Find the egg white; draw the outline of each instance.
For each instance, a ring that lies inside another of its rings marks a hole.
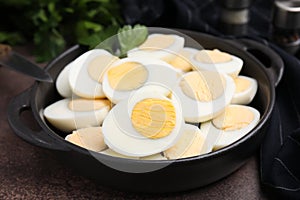
[[[67,64],[59,74],[56,80],[56,88],[59,94],[63,97],[68,98],[72,97],[72,90],[70,86],[68,78],[69,76],[69,72],[72,67],[72,62],[68,64]]]
[[[229,105],[232,106],[236,106],[234,107],[241,106],[246,107],[254,114],[254,118],[253,121],[251,121],[249,125],[243,128],[236,130],[230,130],[228,131],[219,129],[214,125],[212,121],[209,121],[201,124],[201,130],[207,135],[213,136],[214,140],[213,140],[209,143],[210,147],[213,145],[213,150],[217,150],[227,146],[235,142],[240,139],[251,131],[258,123],[260,118],[260,114],[259,111],[254,108],[248,106],[240,105]]]
[[[146,49],[141,49],[138,47],[131,50],[127,52],[128,57],[133,58],[137,57],[138,58],[147,58],[160,59],[165,61],[169,61],[175,57],[178,53],[184,46],[184,43],[185,41],[183,37],[173,34],[170,34],[175,40],[173,44],[170,45],[170,46],[163,49],[155,49],[155,47],[154,45],[152,50]],[[154,33],[156,34],[150,34],[148,37],[148,38],[157,37],[164,35],[165,34],[160,34]]]
[[[90,62],[98,56],[104,55],[105,56],[111,56],[112,60],[112,64],[116,58],[116,57],[111,54],[107,51],[102,49],[94,49],[89,51],[88,51],[81,55],[73,61],[73,67],[70,69],[68,78],[70,86],[73,92],[74,93],[78,96],[85,98],[91,98],[93,99],[98,98],[102,98],[106,97],[102,89],[102,84],[99,82],[93,79],[89,76],[88,69]],[[108,68],[112,65],[110,65],[106,67]]]
[[[66,98],[68,99],[63,99],[56,102],[46,107],[43,113],[43,114],[48,121],[55,127],[60,130],[65,132],[69,132],[78,129],[93,126],[100,126],[103,121],[105,117],[108,113],[110,109],[110,106],[106,106],[98,110],[88,111],[74,111],[69,108],[69,104],[71,100],[72,99]]]
[[[148,86],[149,91],[156,92],[160,92],[164,94],[168,94],[171,88],[173,87],[177,80],[179,75],[177,71],[170,65],[163,61],[155,59],[135,58],[124,58],[114,63],[114,64],[111,68],[127,62],[134,62],[139,63],[144,66],[148,73],[147,79],[142,87]],[[103,90],[107,98],[115,104],[116,104],[122,100],[128,98],[132,92],[136,91],[141,88],[130,90],[124,91],[116,90],[112,88],[109,82],[107,72],[104,76],[102,86],[103,84]]]
[[[115,105],[104,120],[102,128],[105,142],[111,149],[121,154],[128,156],[139,157],[143,157],[153,155],[161,152],[173,145],[177,141],[181,134],[184,123],[182,116],[182,112],[180,104],[177,98],[169,99],[164,95],[148,93],[148,94],[143,93],[143,95],[136,97],[139,94],[138,92],[135,97],[128,100],[124,100]],[[167,136],[161,138],[155,139],[151,139],[144,136],[137,132],[133,126],[131,120],[131,115],[132,109],[136,103],[147,98],[159,98],[159,99],[172,101],[175,108],[176,116],[176,124],[174,128],[171,133]]]
[[[231,58],[231,60],[227,62],[217,63],[204,63],[197,60],[195,56],[197,54],[193,54],[190,58],[191,61],[196,70],[200,70],[217,71],[223,73],[225,73],[233,77],[233,78],[237,76],[241,70],[243,65],[243,60],[240,58],[234,55],[230,54]],[[210,55],[206,55],[207,57]]]
[[[225,74],[220,73],[220,76],[223,76],[226,84],[225,85],[224,90],[222,95],[216,99],[213,100],[208,102],[200,101],[193,99],[185,94],[182,90],[180,86],[180,83],[183,78],[189,73],[193,73],[194,72],[189,72],[180,77],[182,78],[178,80],[174,89],[174,94],[175,92],[178,96],[180,100],[183,111],[183,115],[186,122],[196,123],[201,122],[207,121],[213,118],[222,112],[225,108],[230,103],[234,93],[235,89],[235,85],[233,79],[229,76]],[[217,80],[220,81],[222,80]]]
[[[241,104],[246,105],[250,103],[252,101],[256,94],[258,87],[257,81],[251,77],[243,76],[242,77],[241,75],[237,77],[240,77],[246,79],[250,81],[250,87],[245,90],[246,91],[238,92],[239,93],[235,92],[235,94],[233,96],[231,103],[234,104]]]

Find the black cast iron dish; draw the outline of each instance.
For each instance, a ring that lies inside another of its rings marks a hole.
[[[233,144],[215,152],[204,155],[172,161],[156,161],[123,159],[95,153],[92,156],[90,152],[80,147],[74,145],[64,140],[66,134],[53,129],[45,120],[42,114],[42,110],[48,105],[56,101],[61,98],[56,91],[54,83],[36,82],[31,88],[21,94],[11,101],[8,112],[8,119],[11,126],[17,135],[26,141],[34,145],[53,150],[60,157],[71,166],[90,178],[94,179],[103,185],[127,191],[149,192],[156,193],[181,191],[203,186],[216,181],[232,173],[244,164],[247,160],[259,147],[266,131],[273,108],[275,99],[275,87],[281,78],[283,70],[283,62],[279,56],[267,47],[251,40],[228,41],[220,38],[192,31],[184,31],[180,31],[198,41],[205,48],[209,49],[216,48],[230,53],[236,55],[244,60],[244,66],[241,73],[255,78],[258,82],[259,87],[255,99],[251,105],[259,110],[261,114],[261,119],[258,125],[247,135]],[[52,61],[46,68],[54,81],[65,65],[83,53],[85,49],[78,46],[74,46]],[[30,110],[41,128],[41,131],[34,131],[25,126],[20,117],[21,113],[25,110]],[[145,173],[139,173],[119,171],[111,168],[102,163],[108,163],[117,165],[126,171],[137,171],[149,167],[160,167],[170,163],[171,164],[159,170]],[[260,57],[265,58],[263,62],[259,61],[254,55],[248,52],[254,52]]]

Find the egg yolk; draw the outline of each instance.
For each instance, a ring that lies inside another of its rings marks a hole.
[[[191,61],[190,63],[188,59],[191,53],[187,51],[183,50],[181,50],[177,56],[172,60],[168,63],[170,64],[176,68],[181,70],[185,72],[191,71],[192,70],[192,66]]]
[[[248,89],[249,87],[250,89],[251,82],[247,79],[240,77],[238,77],[234,79],[235,85],[236,85],[236,89],[235,92],[238,93],[242,92]]]
[[[198,72],[194,71],[196,72],[191,72],[185,75],[183,79],[181,80],[180,85],[181,89],[185,95],[189,97],[198,101],[207,102],[211,101],[218,98],[224,93],[224,89],[226,85],[226,84],[223,77],[219,73],[207,71]]]
[[[146,68],[142,65],[140,63],[134,62],[126,62],[119,65],[108,70],[107,77],[108,75],[108,81],[111,87],[116,90],[124,91],[133,90],[138,88],[142,86],[146,81],[148,77],[148,72]]]
[[[226,131],[238,130],[243,128],[249,125],[254,119],[254,113],[250,110],[245,107],[240,107],[228,106],[223,113],[217,117],[212,121],[214,125],[215,126],[219,129]]]
[[[89,76],[94,80],[98,82],[102,83],[104,74],[107,70],[112,64],[114,62],[118,60],[118,58],[114,56],[105,55],[101,55],[96,57],[90,61],[87,69]]]
[[[231,61],[232,59],[231,55],[227,53],[219,51],[220,50],[215,49],[213,50],[201,50],[195,55],[195,59],[200,62],[209,64],[218,63],[223,63]]]
[[[81,112],[88,111],[99,110],[105,107],[111,107],[111,103],[109,100],[103,99],[96,100],[82,99],[74,99],[76,100],[71,100],[69,103],[69,109],[73,111]]]
[[[132,111],[131,117],[131,121],[133,126],[137,131],[139,133],[144,136],[148,138],[155,139],[161,138],[167,136],[171,133],[175,126],[176,122],[176,115],[175,108],[172,103],[168,100],[157,99],[153,98],[148,98],[150,99],[145,99],[137,103],[134,107]]]
[[[169,35],[155,35],[157,36],[149,37],[148,37],[146,41],[141,45],[140,44],[139,49],[144,50],[154,50],[152,51],[158,50],[165,49],[172,45],[175,41],[175,38],[173,36]]]

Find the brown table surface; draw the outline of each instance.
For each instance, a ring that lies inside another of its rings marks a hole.
[[[153,199],[151,198],[160,199],[227,199],[246,199],[244,200],[268,199],[262,192],[261,186],[259,180],[259,174],[258,153],[252,157],[245,165],[231,175],[219,181],[208,186],[189,191],[173,194],[138,194],[119,191],[99,185],[86,178],[79,175],[71,169],[59,161],[51,151],[30,145],[15,135],[13,131],[10,127],[7,120],[7,107],[9,102],[12,98],[32,85],[34,80],[27,76],[23,75],[4,67],[0,67],[0,171],[0,199]],[[15,49],[33,61],[31,54],[32,49],[28,47],[20,47]]]

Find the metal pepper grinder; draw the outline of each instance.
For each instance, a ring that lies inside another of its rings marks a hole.
[[[295,55],[295,54],[299,53],[300,41],[299,33],[300,25],[300,0],[275,0],[274,3],[273,16],[272,21],[273,25],[272,40],[277,44],[283,49],[290,53]]]
[[[219,28],[223,30],[224,33],[234,35],[243,35],[247,34],[247,31],[248,23],[250,19],[250,15],[249,8],[250,8],[253,1],[254,0],[218,0],[218,2],[220,6],[219,27]]]

